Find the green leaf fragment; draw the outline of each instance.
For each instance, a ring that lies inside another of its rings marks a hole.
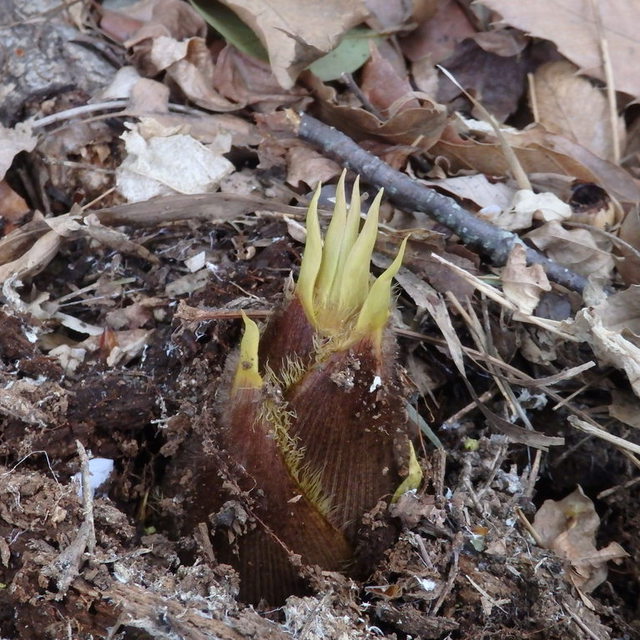
[[[400,485],[395,492],[391,502],[394,503],[398,501],[401,496],[410,491],[418,489],[423,479],[423,474],[417,458],[413,444],[409,441],[409,471],[407,476]]]
[[[214,29],[230,44],[234,46],[243,53],[267,62],[270,60],[266,49],[256,34],[229,8],[217,0],[190,0],[192,5],[209,25]]]
[[[381,38],[376,32],[364,27],[356,27],[348,32],[337,47],[327,54],[312,63],[308,69],[324,82],[339,79],[343,73],[352,73],[359,69],[367,60],[370,55],[370,42]]]

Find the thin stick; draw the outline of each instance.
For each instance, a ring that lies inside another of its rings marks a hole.
[[[606,37],[601,15],[600,10],[595,0],[591,0],[592,11],[595,19],[596,33],[598,37],[601,51],[603,68],[606,86],[613,148],[613,162],[619,165],[621,154],[618,124],[617,105],[615,93],[615,86],[613,70],[611,62],[607,38]]]
[[[477,217],[462,207],[452,198],[444,196],[402,173],[393,169],[381,159],[366,151],[346,135],[306,114],[299,115],[292,111],[288,111],[289,118],[297,135],[362,176],[363,180],[378,188],[384,188],[390,201],[405,211],[421,211],[453,231],[465,245],[482,253],[495,265],[505,265],[512,248],[516,243],[525,246],[528,264],[542,264],[550,279],[573,290],[582,292],[588,283],[584,277],[553,261],[534,249],[526,246],[516,234],[499,228]]]
[[[91,486],[89,462],[86,450],[80,441],[76,439],[76,444],[80,461],[81,469],[82,496],[84,521],[88,530],[86,544],[87,551],[91,554],[94,550],[96,545],[93,504],[93,490]]]
[[[532,537],[537,545],[542,548],[544,548],[544,545],[540,536],[536,529],[533,526],[524,513],[521,508],[516,506],[515,509],[515,513],[523,527],[525,528]]]
[[[534,122],[539,123],[540,119],[539,112],[537,94],[534,75],[535,74],[529,73],[527,75],[529,94],[530,107],[532,112]]]
[[[640,446],[625,439],[611,434],[603,429],[578,418],[575,416],[569,416],[567,419],[572,426],[590,435],[593,435],[602,439],[610,443],[619,448],[636,454],[640,454]]]

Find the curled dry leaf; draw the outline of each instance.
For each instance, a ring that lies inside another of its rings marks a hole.
[[[532,241],[540,250],[545,251],[550,258],[584,276],[593,276],[597,278],[610,278],[614,265],[614,261],[611,252],[611,242],[604,236],[592,234],[588,229],[580,229],[566,230],[558,221],[552,221],[528,233],[526,237]]]
[[[281,106],[300,102],[307,93],[302,87],[296,86],[284,91],[278,83],[268,63],[246,54],[231,46],[227,46],[218,54],[213,81],[213,86],[221,95],[235,103],[239,107],[243,105],[255,105],[258,110],[264,113],[271,113]]]
[[[635,395],[640,397],[640,340],[638,336],[640,332],[640,286],[633,286],[628,289],[609,297],[599,305],[582,309],[577,315],[571,329],[576,336],[590,344],[600,364],[608,364],[625,371]]]
[[[572,213],[571,208],[552,193],[535,193],[528,189],[521,189],[514,194],[511,206],[495,215],[489,215],[483,211],[483,216],[489,219],[492,223],[501,228],[513,231],[530,228],[534,219],[547,222],[567,219]]]
[[[535,111],[538,115],[538,120],[548,131],[564,136],[588,149],[596,155],[607,160],[614,160],[614,155],[608,104],[605,94],[588,80],[578,74],[579,69],[566,60],[543,64],[534,75],[534,82],[536,102]],[[624,123],[619,118],[618,127],[621,142],[624,138]]]
[[[513,187],[503,182],[490,182],[484,174],[475,174],[477,175],[460,176],[437,180],[423,181],[426,185],[435,187],[462,200],[471,201],[481,209],[488,208],[492,210],[505,210],[510,208],[514,193]],[[483,211],[482,216],[486,217]]]
[[[319,183],[323,183],[339,175],[341,170],[339,165],[333,161],[307,146],[301,146],[297,145],[290,148],[287,154],[287,164],[288,168],[287,175],[287,182],[294,187],[298,187],[301,182],[306,184],[310,187],[315,188]]]
[[[154,40],[149,53],[149,61],[157,71],[165,71],[176,83],[184,93],[186,97],[201,107],[214,111],[229,111],[236,110],[242,106],[228,100],[219,94],[213,87],[214,83],[215,67],[211,54],[203,38],[193,37],[187,40],[179,41],[162,35]]]
[[[387,59],[381,55],[379,48],[371,44],[371,57],[362,70],[361,90],[375,108],[385,117],[393,115],[392,109],[397,105],[396,113],[411,108],[420,108],[420,103],[413,95],[413,90],[405,68],[403,73]]]
[[[223,0],[224,4],[234,11],[258,36],[268,52],[271,66],[274,74],[281,86],[286,89],[292,88],[300,72],[313,62],[335,48],[347,31],[362,22],[369,14],[362,0],[354,0],[346,3],[340,0],[314,0],[305,2],[303,12],[297,0]]]
[[[606,563],[610,560],[619,561],[628,555],[618,543],[613,542],[603,549],[598,550],[595,545],[596,534],[600,524],[600,519],[593,504],[579,485],[575,491],[560,501],[546,500],[535,515],[533,525],[537,532],[543,546],[556,552],[559,556],[568,560],[571,565],[570,579],[576,587],[587,593],[591,592],[607,578],[607,568]]]
[[[503,285],[503,291],[507,299],[516,305],[521,312],[530,315],[539,303],[542,292],[551,290],[551,286],[542,266],[538,264],[527,266],[525,249],[523,245],[515,244],[510,254],[507,263],[502,272],[501,278]]]
[[[388,144],[397,144],[414,145],[424,150],[429,149],[440,137],[448,120],[446,107],[431,100],[422,94],[414,94],[420,98],[420,107],[397,111],[384,121],[362,108],[338,105],[335,90],[312,77],[308,81],[319,99],[319,107],[323,121],[336,127],[357,141],[372,137],[377,138]]]

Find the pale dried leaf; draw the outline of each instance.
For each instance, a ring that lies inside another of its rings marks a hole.
[[[532,241],[540,250],[545,251],[550,258],[584,276],[594,276],[600,278],[609,278],[614,266],[614,262],[611,252],[611,244],[609,240],[600,235],[596,236],[586,229],[565,230],[558,221],[552,221],[529,233],[525,236]]]
[[[631,340],[626,338],[620,330],[607,328],[606,321],[608,310],[608,303],[606,302],[596,307],[588,307],[581,310],[576,316],[575,321],[571,327],[574,334],[591,346],[600,364],[608,364],[625,371],[634,392],[640,398],[640,348]]]
[[[605,93],[579,74],[576,67],[567,61],[558,61],[542,65],[534,75],[534,82],[538,120],[548,131],[562,135],[590,150],[599,157],[614,161],[613,141],[609,116],[609,107]],[[624,137],[624,127],[619,119],[618,124],[619,133]]]
[[[508,209],[511,204],[514,193],[514,188],[503,182],[490,182],[484,174],[452,177],[440,180],[429,180],[423,182],[430,186],[434,186],[455,196],[460,199],[468,200],[474,203],[480,208],[496,206],[501,210]]]
[[[606,548],[598,550],[595,545],[596,534],[600,524],[600,519],[595,510],[593,503],[578,486],[575,491],[560,501],[546,500],[535,515],[533,525],[540,538],[542,544],[570,562],[573,570],[570,576],[573,583],[585,593],[589,593],[605,580],[607,575],[606,561],[611,560],[619,560],[628,555],[620,545],[614,542],[609,544]]]
[[[508,300],[515,304],[519,311],[528,315],[532,314],[539,302],[542,291],[551,291],[551,286],[542,266],[538,263],[527,267],[526,251],[523,245],[515,244],[510,254],[507,263],[502,272],[503,291]]]
[[[32,151],[37,143],[37,139],[32,133],[31,126],[26,123],[18,123],[14,128],[6,128],[0,124],[0,179],[3,179],[7,171],[10,167],[16,155],[22,151]]]
[[[291,88],[300,72],[315,60],[334,49],[348,30],[362,22],[368,15],[368,11],[361,0],[346,2],[339,0],[314,0],[305,2],[303,11],[298,0],[223,0],[224,4],[234,11],[258,36],[268,51],[270,63],[275,76],[283,88]]]
[[[87,352],[84,348],[73,347],[66,344],[62,344],[49,351],[48,355],[53,358],[56,358],[63,369],[66,375],[72,375],[84,360]]]
[[[160,195],[175,193],[192,194],[202,193],[213,190],[222,178],[234,171],[234,165],[220,154],[203,145],[191,136],[182,134],[152,137],[146,140],[141,134],[139,125],[133,125],[130,132],[123,134],[128,155],[117,171],[117,190],[130,201],[141,201]]]
[[[21,279],[38,273],[47,266],[57,253],[61,242],[61,236],[53,230],[46,233],[35,242],[26,252],[16,259],[10,262],[0,265],[0,283],[2,283],[10,277],[17,279]]]
[[[482,0],[483,4],[500,14],[506,23],[534,36],[553,41],[561,53],[578,66],[584,72],[604,80],[601,45],[602,38],[606,39],[611,59],[615,89],[640,97],[640,76],[637,72],[637,62],[640,57],[640,42],[637,26],[640,22],[640,3],[624,0],[600,0],[596,3],[589,0],[521,0],[517,3],[510,0]],[[594,18],[594,7],[599,11],[599,21]],[[597,27],[600,21],[602,26],[602,31]]]

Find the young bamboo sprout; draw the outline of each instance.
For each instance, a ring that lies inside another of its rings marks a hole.
[[[323,243],[317,212],[319,189],[310,203],[307,218],[307,240],[296,288],[290,299],[272,316],[260,337],[257,325],[245,316],[245,329],[233,374],[221,438],[238,486],[245,492],[245,508],[253,519],[253,529],[234,540],[235,562],[241,577],[241,596],[248,600],[277,602],[296,590],[299,578],[290,556],[297,553],[303,563],[357,574],[370,568],[358,548],[358,532],[363,515],[381,500],[391,501],[408,470],[411,449],[407,436],[403,394],[397,378],[395,344],[387,327],[392,301],[391,281],[401,265],[406,239],[389,268],[373,281],[369,266],[377,235],[380,191],[370,208],[362,229],[358,180],[354,185],[349,208],[345,205],[344,173],[338,185],[335,209]]]

